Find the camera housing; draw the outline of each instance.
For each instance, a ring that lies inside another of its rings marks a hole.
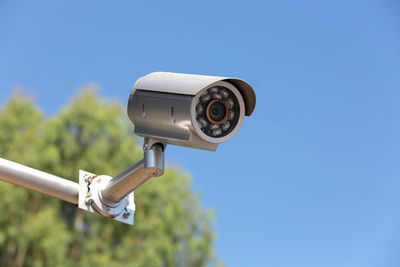
[[[130,94],[127,111],[130,119],[135,124],[135,134],[147,138],[159,140],[164,143],[214,151],[220,143],[228,141],[240,130],[245,116],[250,116],[255,108],[256,98],[254,91],[248,83],[240,79],[233,78],[163,72],[153,72],[137,80]]]

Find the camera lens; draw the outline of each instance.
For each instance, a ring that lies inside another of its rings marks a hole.
[[[196,120],[202,132],[211,137],[218,138],[228,135],[236,126],[239,120],[239,112],[240,114],[239,104],[237,98],[232,91],[227,88],[221,86],[218,86],[207,89],[200,97],[196,106]]]
[[[206,115],[208,120],[212,123],[218,125],[224,123],[227,118],[228,114],[228,107],[226,103],[222,100],[217,99],[210,101],[210,102],[207,106]]]

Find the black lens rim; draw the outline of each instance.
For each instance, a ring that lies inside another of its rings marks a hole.
[[[206,116],[209,121],[210,122],[215,125],[219,125],[224,123],[227,119],[229,114],[229,110],[228,106],[226,102],[220,99],[214,99],[208,103],[206,110]],[[211,110],[212,106],[216,103],[220,103],[224,106],[225,110],[225,114],[223,118],[220,120],[216,120],[214,119],[212,113],[211,115]]]

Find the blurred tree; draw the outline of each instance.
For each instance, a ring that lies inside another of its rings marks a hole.
[[[212,213],[201,209],[198,199],[190,190],[190,177],[176,169],[167,169],[162,177],[154,178],[135,191],[137,213],[135,217],[135,226],[129,226],[89,213],[85,213],[68,203],[0,181],[0,266],[200,266],[215,265],[217,261],[212,248],[214,235],[211,229]],[[101,100],[97,97],[95,88],[92,86],[85,89],[75,98],[57,116],[47,120],[30,100],[16,95],[4,106],[0,114],[0,156],[77,182],[79,169],[100,174],[115,175],[142,157],[142,152],[133,134],[133,128],[127,120],[119,103]]]

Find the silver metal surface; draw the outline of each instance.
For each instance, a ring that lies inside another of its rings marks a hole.
[[[69,180],[43,172],[17,163],[0,158],[0,180],[1,180],[20,186],[51,196],[55,197],[74,204],[78,204],[78,195],[79,193],[78,184]]]
[[[134,223],[135,204],[134,201],[134,192],[130,193],[117,203],[111,203],[104,200],[101,195],[101,188],[113,178],[105,175],[97,176],[94,174],[80,170],[79,175],[79,208],[88,211],[128,224],[133,225]]]
[[[128,168],[121,173],[116,176],[112,179],[106,184],[104,186],[101,190],[101,194],[103,199],[107,201],[117,203],[128,194],[138,187],[150,178],[152,178],[148,174],[144,172],[144,160],[140,160],[140,161],[133,165]]]
[[[140,136],[162,140],[166,143],[177,145],[190,147],[215,151],[218,144],[208,142],[198,137],[192,129],[191,112],[192,101],[194,97],[185,95],[176,95],[165,93],[136,90],[135,95],[130,100],[128,106],[128,114],[135,126],[135,134]]]
[[[128,105],[128,114],[130,118],[134,120],[136,134],[146,137],[169,139],[187,142],[190,138],[190,128],[191,122],[189,114],[193,96],[181,95],[173,95],[166,93],[142,91],[143,90],[137,90],[134,96]]]
[[[246,108],[245,116],[250,116],[255,108],[256,100],[256,96],[252,87],[246,82],[240,79],[235,78],[188,74],[165,72],[153,72],[137,80],[131,94],[133,94],[136,89],[171,93],[175,94],[195,96],[202,89],[216,82],[223,81],[230,83],[238,89],[243,96]]]
[[[101,190],[101,195],[104,200],[109,202],[116,203],[120,202],[122,199],[152,177],[156,177],[162,175],[164,171],[164,149],[161,145],[155,144],[150,148],[145,151],[145,155],[143,160],[141,160],[113,178],[108,183],[104,184],[104,186]]]
[[[160,144],[154,144],[156,145],[152,145],[149,149],[145,148],[144,151],[144,171],[149,175],[152,177],[157,177],[161,176],[164,172],[164,154],[163,150],[164,150],[163,146]]]

